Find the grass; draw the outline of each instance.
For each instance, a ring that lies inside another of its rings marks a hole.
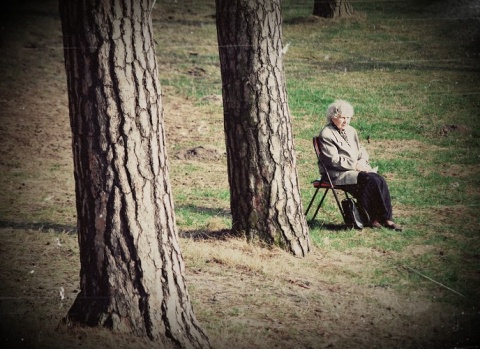
[[[323,125],[325,108],[334,98],[343,98],[352,102],[357,111],[353,122],[364,142],[368,135],[372,143],[367,144],[373,163],[388,178],[395,206],[402,208],[396,219],[401,223],[407,223],[408,238],[397,238],[396,250],[406,249],[410,244],[423,244],[424,235],[432,232],[416,232],[416,225],[433,218],[422,216],[424,212],[442,207],[461,207],[462,212],[470,212],[479,206],[478,183],[480,143],[478,111],[478,62],[465,56],[465,51],[453,38],[441,37],[449,23],[431,16],[428,9],[429,2],[355,2],[356,16],[351,19],[329,21],[311,18],[309,4],[284,1],[284,42],[290,42],[290,48],[285,57],[287,84],[295,134],[302,196],[305,205],[313,193],[309,182],[317,176],[310,139]],[[204,1],[199,3],[156,3],[154,22],[161,83],[166,92],[190,101],[203,114],[221,120],[221,109],[204,102],[204,96],[221,94],[221,80],[219,68],[213,2]],[[182,173],[192,178],[205,174],[205,166],[173,161],[172,178],[180,230],[197,230],[211,227],[228,228],[228,219],[224,214],[229,208],[228,188],[225,177],[218,188],[197,188],[176,184]],[[331,231],[322,224],[314,224],[310,232],[313,241],[321,247],[326,236],[337,249],[347,250],[371,244],[365,241],[365,236],[359,239],[346,238],[356,233]],[[53,209],[44,198],[36,204],[32,219],[43,222],[55,221]],[[458,234],[469,237],[462,245],[451,247],[458,251],[479,243],[475,235],[479,218],[471,214],[472,224]],[[319,216],[320,220],[340,224],[340,218],[332,202],[327,202],[324,213]],[[444,265],[437,275],[440,279],[462,265],[460,261]],[[373,241],[380,245],[389,245],[393,237],[383,232]],[[48,170],[53,175],[64,170],[62,163],[52,162]],[[71,207],[57,210],[62,221],[73,213]],[[10,173],[20,181],[26,181],[25,175],[19,170]],[[453,223],[445,222],[444,231],[455,230]],[[168,147],[174,151],[182,145],[173,141]],[[445,125],[459,126],[442,134]],[[2,210],[8,216],[8,206],[2,204]],[[221,144],[223,139],[216,137],[213,143]]]
[[[384,232],[367,236],[352,232],[329,231],[320,224],[315,224],[311,230],[312,241],[323,249],[328,247],[346,251],[353,251],[362,247],[374,248],[380,246],[386,250],[398,252],[398,260],[404,259],[410,245],[440,245],[444,251],[450,251],[449,256],[464,255],[475,256],[479,246],[477,237],[479,217],[474,213],[479,204],[478,181],[480,150],[478,146],[479,111],[477,82],[479,77],[478,62],[466,59],[464,50],[452,39],[439,41],[439,33],[445,33],[445,21],[432,19],[425,2],[413,11],[413,2],[369,2],[354,4],[361,15],[355,19],[330,22],[318,20],[299,20],[301,16],[307,18],[306,12],[296,13],[289,9],[284,32],[285,42],[292,43],[285,60],[290,107],[294,116],[294,132],[306,142],[297,142],[301,182],[305,188],[313,177],[307,166],[314,166],[309,139],[321,129],[325,107],[335,98],[342,98],[352,101],[357,111],[352,124],[358,129],[363,140],[369,135],[372,144],[367,145],[373,157],[373,162],[388,179],[395,207],[401,207],[396,220],[406,224],[406,232],[401,237]],[[462,258],[438,259],[434,252],[427,252],[418,259],[413,260],[432,272],[431,276],[452,286],[465,290],[470,273],[463,273],[460,269],[479,270],[476,266]],[[462,219],[460,214],[448,221],[442,217],[443,225],[433,224],[433,229],[419,229],[418,224],[428,226],[430,220],[439,219],[434,215],[425,215],[430,210],[442,215],[438,208],[458,207],[461,215],[467,212],[471,224],[463,225],[460,231],[454,227]],[[464,131],[441,134],[445,124],[465,127]],[[430,238],[438,233],[453,233],[456,238],[438,241]],[[320,219],[331,220],[335,206],[330,204]],[[305,189],[302,194],[306,201],[313,193]],[[377,274],[387,273],[387,265],[376,270]],[[399,284],[406,292],[409,288]]]

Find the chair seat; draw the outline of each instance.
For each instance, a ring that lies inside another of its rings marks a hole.
[[[314,188],[331,188],[330,184],[327,182],[323,181],[319,179],[317,179],[312,182]]]

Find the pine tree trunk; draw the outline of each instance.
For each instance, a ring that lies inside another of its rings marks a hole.
[[[282,48],[282,29],[280,0],[217,0],[217,28],[223,87],[224,114],[229,182],[231,197],[232,224],[235,231],[243,232],[251,239],[259,239],[269,244],[276,244],[298,256],[304,256],[310,249],[308,230],[301,203],[290,115],[285,84]]]
[[[128,0],[95,1],[61,0],[60,4],[69,99],[70,120],[71,124],[81,269],[81,290],[65,319],[68,324],[82,324],[107,327],[113,330],[147,337],[164,345],[187,348],[210,348],[208,339],[197,323],[190,301],[184,277],[184,263],[180,250],[166,160],[162,105],[150,15],[152,1]]]
[[[313,15],[321,17],[328,18],[347,17],[353,15],[353,8],[348,0],[314,0],[314,4]]]

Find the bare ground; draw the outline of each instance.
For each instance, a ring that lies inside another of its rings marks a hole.
[[[1,44],[2,65],[0,69],[0,186],[1,192],[0,245],[0,341],[2,348],[69,348],[74,347],[99,348],[154,348],[155,344],[143,339],[113,334],[106,330],[78,328],[69,332],[56,331],[57,325],[78,292],[79,257],[75,234],[74,190],[65,78],[63,68],[59,22],[48,6],[37,11],[36,21],[12,25],[15,18],[3,22]],[[315,250],[305,259],[297,259],[279,250],[265,249],[249,245],[240,239],[225,237],[217,232],[206,232],[203,240],[184,236],[181,243],[187,266],[187,278],[197,315],[216,348],[434,348],[477,347],[480,343],[473,319],[478,317],[478,308],[463,309],[435,300],[436,296],[421,288],[412,294],[403,294],[386,285],[368,285],[351,283],[351,276],[361,273],[366,261],[373,271],[377,262],[388,260],[393,252],[367,249],[353,255],[329,249],[325,251]],[[218,113],[201,119],[193,103],[169,95],[167,90],[164,101],[173,185],[186,185],[184,175],[173,170],[178,162],[189,161],[208,168],[212,185],[226,185],[225,168],[222,146],[223,139],[221,117]],[[61,225],[49,220],[53,210]],[[407,274],[412,272],[399,266],[391,267]]]

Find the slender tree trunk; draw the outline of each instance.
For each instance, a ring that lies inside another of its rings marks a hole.
[[[282,48],[282,29],[280,0],[217,0],[217,28],[223,88],[224,114],[229,182],[230,188],[233,229],[244,233],[251,239],[259,239],[269,244],[276,244],[298,256],[304,256],[310,249],[307,224],[303,212],[300,196],[290,115],[285,84]]]
[[[139,0],[60,0],[72,135],[81,269],[81,290],[65,320],[67,324],[82,324],[107,327],[117,331],[148,337],[163,344],[172,343],[175,347],[194,348],[210,348],[208,340],[198,324],[191,305],[185,282],[183,258],[180,251],[166,160],[161,94],[156,63],[150,13],[153,1]]]
[[[313,15],[321,17],[328,18],[347,17],[353,15],[353,8],[348,0],[314,0],[314,4]]]

